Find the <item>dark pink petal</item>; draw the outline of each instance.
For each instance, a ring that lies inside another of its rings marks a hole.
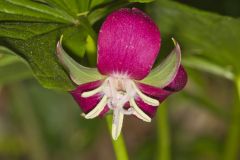
[[[138,86],[141,91],[145,94],[155,99],[157,99],[161,102],[165,100],[165,99],[173,92],[165,89],[163,89],[152,86],[141,83],[138,83]]]
[[[92,90],[100,86],[102,82],[100,81],[96,81],[94,82],[86,83],[77,87],[76,89],[70,92],[71,93],[73,97],[79,105],[83,112],[86,113],[90,112],[93,108],[95,108],[98,103],[99,103],[103,96],[102,94],[97,94],[87,98],[80,97],[83,92]],[[101,113],[100,116],[104,114],[109,110],[107,106],[106,105],[104,109]]]
[[[138,83],[138,86],[141,91],[145,94],[153,98],[157,99],[161,102],[163,102],[167,97],[173,93],[178,91],[184,88],[187,82],[187,74],[185,70],[181,65],[176,76],[170,84],[166,87],[162,89],[141,83]],[[138,103],[139,103],[139,107],[147,114],[150,116],[154,115],[156,111],[156,110],[151,109],[154,107],[152,106],[147,104],[142,101],[140,101],[137,99],[139,102],[135,101]],[[155,108],[157,108],[156,106]]]
[[[187,78],[188,80],[187,74],[185,70],[181,64],[178,71],[178,72],[176,76],[172,82],[166,87],[164,88],[171,91],[177,91],[182,90],[185,86],[187,82]]]
[[[157,107],[156,106],[152,106],[144,102],[141,98],[137,97],[135,99],[136,103],[141,109],[142,111],[152,118],[153,117],[155,116],[157,109]]]
[[[102,117],[110,110],[107,104],[99,115],[101,117]]]
[[[135,8],[131,9],[124,8],[110,14],[105,21],[102,26],[99,34],[98,43],[98,60],[97,65],[100,72],[105,75],[110,75],[116,73],[128,74],[130,78],[140,80],[144,78],[150,71],[159,51],[161,42],[160,33],[157,26],[154,23],[146,14],[139,10]]]

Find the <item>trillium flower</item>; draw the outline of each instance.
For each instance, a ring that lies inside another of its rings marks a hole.
[[[112,133],[113,139],[117,139],[121,131],[123,120],[125,115],[132,115],[146,122],[150,122],[157,110],[157,108],[164,99],[174,92],[181,90],[185,85],[187,81],[187,75],[180,63],[181,59],[181,51],[178,43],[173,39],[175,47],[173,50],[160,65],[152,69],[154,63],[159,53],[161,43],[161,39],[159,30],[155,23],[144,13],[138,9],[134,8],[132,9],[124,8],[110,14],[104,22],[100,30],[98,40],[97,63],[97,68],[88,68],[79,64],[70,57],[63,49],[60,41],[57,46],[57,55],[60,61],[68,72],[73,82],[78,85],[75,90],[70,92],[84,113],[83,115],[86,119],[90,119],[104,115],[109,112],[113,112]]]

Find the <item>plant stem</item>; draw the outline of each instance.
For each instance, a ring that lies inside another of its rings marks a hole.
[[[232,114],[230,117],[232,118],[230,124],[228,136],[226,139],[226,143],[224,155],[224,160],[237,160],[239,155],[240,141],[240,76],[238,76],[235,80],[236,89],[237,89],[236,103],[234,103],[234,105],[232,109]]]
[[[168,117],[168,110],[167,105],[166,103],[162,103],[157,113],[157,126],[158,144],[158,149],[157,154],[158,152],[157,159],[158,160],[170,160],[170,139],[169,134]]]
[[[128,156],[127,151],[125,144],[124,139],[122,135],[121,133],[117,140],[113,140],[111,137],[113,146],[115,152],[116,158],[118,160],[128,160]],[[111,115],[107,115],[109,116],[106,116],[106,120],[110,134],[111,135],[112,120],[112,116]]]

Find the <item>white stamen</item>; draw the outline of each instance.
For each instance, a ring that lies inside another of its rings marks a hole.
[[[80,95],[84,98],[90,97],[102,91],[103,90],[103,86],[101,84],[101,86],[93,90],[85,92],[84,92]]]
[[[90,97],[98,93],[100,93],[104,95],[100,102],[98,103],[96,107],[87,114],[83,114],[83,116],[87,119],[91,119],[96,117],[99,115],[106,105],[108,106],[110,110],[113,110],[113,114],[112,135],[113,139],[116,140],[120,134],[122,127],[124,115],[134,115],[140,119],[141,119],[146,122],[151,122],[151,118],[141,110],[141,108],[136,104],[135,99],[136,95],[137,95],[146,103],[153,106],[157,106],[159,105],[159,101],[148,96],[141,92],[133,80],[129,79],[125,76],[123,75],[119,75],[115,74],[114,76],[109,77],[105,80],[101,86],[91,91],[83,92],[81,96],[85,98]],[[130,108],[126,109],[124,107],[127,102],[131,103],[130,104]]]
[[[103,97],[99,103],[98,103],[96,107],[87,114],[85,116],[86,119],[91,119],[97,117],[101,112],[103,110],[107,103],[107,96],[103,96]]]
[[[144,102],[150,105],[155,106],[159,106],[159,101],[148,96],[142,93],[135,84],[136,83],[132,82],[132,86],[133,86],[137,93]]]
[[[147,122],[151,122],[151,118],[140,109],[137,105],[133,97],[132,99],[131,97],[130,101],[130,105],[135,109],[137,116],[137,117],[141,117],[141,119]]]
[[[150,121],[146,121],[146,119],[145,119],[139,114],[134,110],[132,111],[132,115],[134,115],[138,118],[145,122],[151,122],[151,119]]]

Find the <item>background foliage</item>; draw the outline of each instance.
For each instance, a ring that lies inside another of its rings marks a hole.
[[[56,159],[60,160],[71,159],[114,159],[115,157],[110,138],[103,120],[85,120],[80,117],[80,109],[66,92],[74,88],[67,74],[57,60],[55,54],[56,44],[62,34],[64,47],[78,62],[88,66],[94,66],[96,62],[96,43],[98,30],[105,17],[112,11],[122,7],[136,7],[140,8],[149,14],[159,26],[162,36],[162,46],[157,64],[172,49],[171,36],[179,41],[183,50],[183,62],[188,71],[189,81],[185,90],[167,100],[160,108],[157,116],[152,124],[147,124],[130,117],[125,121],[123,132],[130,159],[152,159],[167,160],[171,159],[208,160],[236,160],[240,158],[240,101],[240,19],[240,2],[236,0],[220,0],[200,1],[180,0],[176,1],[164,0],[131,0],[127,1],[117,0],[0,0],[0,159],[15,160],[23,159],[40,160]]]

